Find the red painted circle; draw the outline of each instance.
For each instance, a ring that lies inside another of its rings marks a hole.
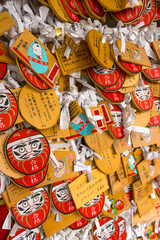
[[[113,92],[106,92],[102,89],[97,86],[96,87],[97,90],[104,99],[114,104],[118,104],[122,102],[124,99],[124,94],[121,93],[117,91]]]
[[[156,12],[156,0],[144,0],[145,3],[146,1],[146,7],[144,13],[142,15],[134,25],[138,25],[139,23],[144,22],[144,25],[142,26],[143,28],[149,25],[154,19]]]
[[[122,61],[118,55],[118,61],[121,67],[122,66],[125,70],[126,68],[126,71],[130,72],[132,74],[136,74],[141,72],[142,70],[142,66],[135,64]]]
[[[25,228],[31,229],[35,228],[39,226],[46,221],[50,208],[50,204],[49,197],[47,191],[43,188],[38,188],[31,191],[31,195],[28,196],[23,199],[16,204],[11,207],[11,211],[12,215],[17,223],[21,226]]]
[[[31,175],[27,175],[21,178],[15,179],[16,178],[11,178],[12,181],[16,184],[22,187],[27,188],[32,188],[36,186],[42,182],[43,182],[46,176],[48,169],[48,164],[43,170],[37,173]]]
[[[102,210],[104,205],[105,197],[104,193],[103,193],[99,195],[90,201],[88,202],[78,209],[78,211],[82,217],[86,218],[87,219],[92,219],[96,217],[100,214]]]
[[[121,74],[121,70],[119,66],[115,63],[114,64],[111,68],[107,69],[102,68],[100,65],[98,65],[94,67],[88,69],[89,76],[94,83],[102,87],[109,87],[113,86],[117,83],[119,79]]]
[[[6,142],[6,154],[9,162],[14,169],[26,175],[34,174],[39,172],[40,171],[45,168],[48,162],[50,154],[50,151],[49,144],[46,138],[38,131],[37,130],[24,128],[25,129],[21,129],[17,130],[10,135]]]
[[[6,89],[7,90],[0,90],[0,132],[6,131],[13,127],[17,119],[18,115],[18,105],[15,96],[13,94],[10,90]]]
[[[143,0],[143,5],[141,6],[139,6],[131,8],[124,9],[120,11],[116,12],[112,12],[112,14],[118,21],[122,21],[125,24],[129,24],[136,21],[138,19],[142,12],[145,6],[145,2]]]
[[[158,63],[154,63],[156,64],[152,64],[152,67],[147,69],[143,70],[143,73],[146,78],[151,81],[160,81],[160,64]]]
[[[56,209],[60,212],[64,214],[69,214],[77,210],[76,209],[76,208],[70,192],[68,186],[68,182],[62,181],[55,183],[52,185],[51,192],[52,190],[51,195],[52,201]]]
[[[121,200],[117,200],[116,203],[116,207],[118,210],[122,210],[124,208],[124,204]]]
[[[97,232],[97,228],[95,224],[93,227],[93,236],[94,240],[100,240],[98,239],[109,240],[118,240],[119,238],[119,227],[117,223],[113,218],[107,217],[102,217],[99,221],[100,226],[101,228],[101,232],[99,233]]]
[[[80,219],[72,224],[68,226],[70,227],[68,228],[74,229],[72,230],[77,230],[82,228],[86,226],[89,222],[87,219],[83,218]]]
[[[107,88],[106,87],[102,89],[106,92],[114,92],[118,90],[123,87],[124,81],[125,83],[126,74],[123,70],[122,72],[119,79],[115,85]]]

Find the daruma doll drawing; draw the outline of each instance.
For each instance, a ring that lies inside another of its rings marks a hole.
[[[116,105],[112,104],[110,105],[111,107],[111,112],[114,122],[114,124],[110,126],[109,127],[109,133],[115,138],[120,139],[124,137],[123,128],[124,130],[123,121],[123,117],[121,109]]]
[[[102,217],[99,221],[100,226],[101,228],[101,232],[98,232],[96,225],[93,226],[93,239],[96,240],[118,240],[119,238],[119,227],[117,223],[113,218],[107,217]]]
[[[10,90],[6,89],[1,89],[0,92],[0,132],[6,131],[7,130],[13,127],[17,118],[18,114],[18,107],[17,102],[14,96]]]
[[[16,204],[11,207],[11,213],[15,221],[21,226],[25,228],[31,229],[35,228],[39,226],[46,221],[50,207],[50,203],[49,198],[47,191],[43,188],[38,188],[31,191],[31,195],[28,196],[23,199]]]
[[[88,202],[78,209],[78,211],[84,218],[88,219],[92,219],[96,217],[100,214],[102,210],[104,205],[105,197],[104,193],[103,193],[99,195],[95,197],[95,198]]]
[[[150,87],[143,81],[143,85],[141,86],[137,86],[136,88],[131,94],[133,102],[138,109],[142,111],[147,111],[151,110],[151,109],[153,105],[153,95]]]
[[[40,240],[41,238],[40,233],[38,228],[34,229],[35,230],[23,229],[24,228],[20,229],[22,228],[18,229],[15,233],[14,236],[10,236],[10,234],[7,239],[8,240]]]
[[[52,186],[51,191],[51,196],[52,202],[57,210],[62,213],[65,214],[69,214],[77,210],[76,209],[76,208],[70,192],[68,187],[68,183],[70,182],[61,181],[56,183],[55,182]]]
[[[48,162],[50,154],[50,150],[48,142],[46,138],[38,131],[37,130],[24,128],[25,129],[21,129],[17,130],[10,135],[6,142],[6,154],[10,165],[16,170],[26,175],[28,175],[36,173],[40,171],[45,168]]]

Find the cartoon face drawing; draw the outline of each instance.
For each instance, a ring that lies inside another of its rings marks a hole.
[[[93,230],[93,235],[95,240],[118,240],[119,238],[119,228],[117,222],[113,219],[109,217],[104,217],[99,220],[99,222],[101,227],[101,231],[102,232],[98,233],[96,225],[94,225]]]
[[[35,41],[32,46],[33,53],[40,59],[42,58],[42,48],[39,43]]]
[[[122,112],[120,111],[112,111],[112,115],[114,122],[113,126],[116,127],[121,127],[122,125]]]
[[[159,115],[160,112],[160,101],[157,97],[155,100],[155,104]]]
[[[127,235],[126,230],[126,222],[124,218],[120,217],[118,217],[117,221],[119,228],[119,240],[125,240]]]
[[[102,225],[101,230],[101,232],[99,236],[98,234],[98,238],[102,240],[105,240],[112,236],[115,231],[115,226],[111,223],[110,222],[106,224],[107,225],[103,227]]]
[[[63,186],[56,190],[56,196],[58,201],[63,202],[67,201],[72,199],[72,197],[69,190],[68,186],[66,185],[67,186]]]
[[[78,125],[79,124],[83,124],[83,121],[81,117],[80,116],[79,114],[77,117],[72,120],[72,123]]]
[[[17,208],[19,212],[19,214],[23,216],[24,215],[30,214],[35,212],[36,211],[41,208],[44,203],[44,198],[42,192],[36,192],[31,195],[25,198],[19,202],[17,204]]]
[[[24,64],[17,58],[16,61],[18,68],[20,72],[20,73],[26,82],[31,85],[31,86],[37,90],[42,90],[44,91],[49,89],[49,86],[45,85],[47,84],[45,83],[35,74]]]
[[[62,181],[55,183],[52,185],[51,192],[51,196],[52,202],[57,210],[63,213],[64,214],[68,214],[75,211],[76,209],[75,205],[70,192],[68,186],[68,182]]]
[[[133,54],[133,58],[137,61],[141,61],[142,58],[140,52],[138,50],[134,49]]]
[[[120,236],[124,233],[125,229],[124,223],[122,222],[121,222],[117,225],[119,226]]]
[[[152,3],[151,0],[148,0],[148,2],[145,10],[145,14],[149,12],[150,11],[152,7]]]
[[[134,155],[129,155],[128,158],[128,162],[131,169],[132,170],[136,173],[138,173],[137,169],[135,169],[136,165],[137,164],[135,160]]]
[[[8,240],[40,240],[40,233],[38,228],[37,228],[34,230],[25,229],[21,228],[17,228],[19,229],[15,232],[14,236],[10,236]]]
[[[111,238],[114,234],[116,229],[115,230],[115,226],[112,221],[111,219],[110,221],[109,221],[103,225],[101,227],[101,231],[98,235],[97,233],[98,240],[105,240],[110,239],[110,236]]]
[[[25,129],[19,129],[11,134],[8,139],[6,143],[6,151],[7,157],[10,163],[16,170],[25,174],[28,175],[36,173],[44,169],[45,168],[47,163],[48,163],[50,152],[49,144],[46,138],[38,131],[37,130],[24,128]]]
[[[118,139],[122,138],[124,137],[123,128],[124,128],[123,123],[123,117],[121,109],[116,105],[115,104],[111,104],[111,112],[114,122],[114,124],[109,126],[109,129],[114,137]]]
[[[14,126],[14,124],[17,118],[18,114],[18,107],[17,102],[14,96],[10,91],[6,89],[2,89],[1,91],[0,89],[0,132],[6,131],[7,130]]]
[[[23,199],[16,204],[11,207],[11,213],[17,223],[21,226],[25,228],[32,229],[42,224],[47,218],[50,207],[49,197],[47,191],[43,188],[38,188],[31,191],[31,195],[28,196]]]
[[[135,92],[137,99],[142,101],[143,99],[143,101],[149,99],[150,95],[150,92],[147,86],[143,86],[141,87],[137,87],[135,90]]]
[[[97,203],[100,199],[100,195],[96,196],[95,198],[83,205],[83,207],[88,207],[93,205]]]
[[[147,111],[151,110],[151,109],[153,105],[153,99],[154,101],[153,94],[151,89],[144,80],[143,82],[144,86],[137,86],[135,90],[133,90],[133,92],[131,94],[133,98],[134,103],[136,104],[139,109],[143,111]]]
[[[60,160],[59,162],[59,166],[54,169],[54,174],[56,178],[58,178],[62,177],[65,173],[66,169],[65,164],[64,162]]]
[[[94,66],[93,69],[95,73],[100,74],[109,74],[114,72],[116,68],[115,62],[112,67],[108,69],[105,69],[103,68],[99,65]]]
[[[42,153],[43,149],[43,145],[41,139],[40,139],[36,138],[38,139],[33,139],[32,141],[32,139],[28,141],[24,141],[23,143],[15,145],[12,147],[12,151],[15,158],[20,161],[24,160],[28,159],[27,160],[37,156],[41,153]]]
[[[28,59],[31,66],[35,72],[42,74],[46,72],[48,68],[48,58],[45,50],[43,46],[37,41],[33,41],[30,45],[28,49]]]
[[[19,238],[19,240],[36,240],[36,233],[31,231],[32,232],[30,232]]]
[[[110,209],[106,210],[110,213],[110,212],[115,215],[116,215],[118,211],[118,210],[122,210],[124,206],[124,205],[123,201],[119,200],[116,201],[115,199],[111,199],[110,202],[111,202],[111,206]]]
[[[7,111],[10,107],[11,103],[7,94],[4,94],[0,93],[0,114]]]
[[[86,115],[82,113],[80,114],[74,119],[70,122],[71,127],[79,134],[82,135],[87,135],[91,133],[93,129],[93,126],[89,121]]]

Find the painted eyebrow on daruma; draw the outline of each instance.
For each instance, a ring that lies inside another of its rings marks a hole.
[[[29,140],[29,144],[32,143],[36,143],[40,141],[39,139],[35,140],[37,139],[33,140]]]
[[[18,144],[15,148],[14,146],[14,149],[18,149],[18,148],[26,146],[28,144],[23,143],[19,145]]]
[[[41,195],[40,193],[39,193],[35,193],[37,194],[33,194],[31,197],[32,200],[33,198]]]
[[[6,98],[6,95],[2,95],[0,94],[1,99],[2,98]]]
[[[18,204],[20,204],[29,200],[29,198],[27,198],[25,199],[20,201]]]

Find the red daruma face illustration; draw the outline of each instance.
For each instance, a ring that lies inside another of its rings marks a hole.
[[[38,188],[32,191],[31,190],[31,195],[27,196],[12,207],[11,210],[12,215],[17,223],[21,226],[29,229],[33,229],[33,228],[37,227],[46,221],[48,214],[50,206],[50,203],[47,191],[43,188]]]
[[[36,173],[44,169],[48,161],[50,153],[49,145],[47,140],[46,139],[39,131],[32,129],[19,129],[11,134],[8,139],[6,143],[6,152],[10,165],[18,171],[27,175]]]
[[[84,217],[88,219],[91,219],[97,217],[101,212],[103,208],[105,199],[104,193],[102,193],[102,194],[95,197],[95,198],[88,202],[78,209],[79,213]]]
[[[68,214],[75,211],[76,209],[75,205],[70,192],[68,186],[68,182],[62,181],[59,182],[54,184],[53,183],[51,197],[52,197],[52,201],[57,210],[63,213],[64,214]]]
[[[10,236],[8,240],[40,240],[40,235],[39,230],[38,228],[33,230],[25,229],[18,229],[15,234],[14,236]]]
[[[126,222],[122,217],[118,217],[117,224],[118,222],[119,230],[119,240],[125,240],[127,236],[126,229]]]
[[[5,89],[1,89],[0,92],[0,132],[6,131],[7,130],[14,126],[14,124],[17,118],[18,112],[18,106],[16,100],[14,96],[9,90]]]
[[[96,226],[93,227],[93,236],[95,240],[118,240],[119,238],[119,228],[117,222],[113,219],[108,217],[104,217],[99,220],[99,222],[101,227],[101,231],[100,234],[97,230]]]
[[[118,138],[122,138],[124,137],[123,130],[124,126],[123,128],[123,117],[121,109],[116,105],[112,104],[111,105],[111,112],[114,122],[115,123],[111,126],[109,126],[109,128],[114,136],[114,137]]]
[[[138,87],[132,92],[133,96],[135,102],[138,107],[139,108],[143,111],[148,111],[152,108],[153,102],[153,95],[151,90],[149,86],[143,81],[144,83],[144,85],[140,87],[136,86]]]

